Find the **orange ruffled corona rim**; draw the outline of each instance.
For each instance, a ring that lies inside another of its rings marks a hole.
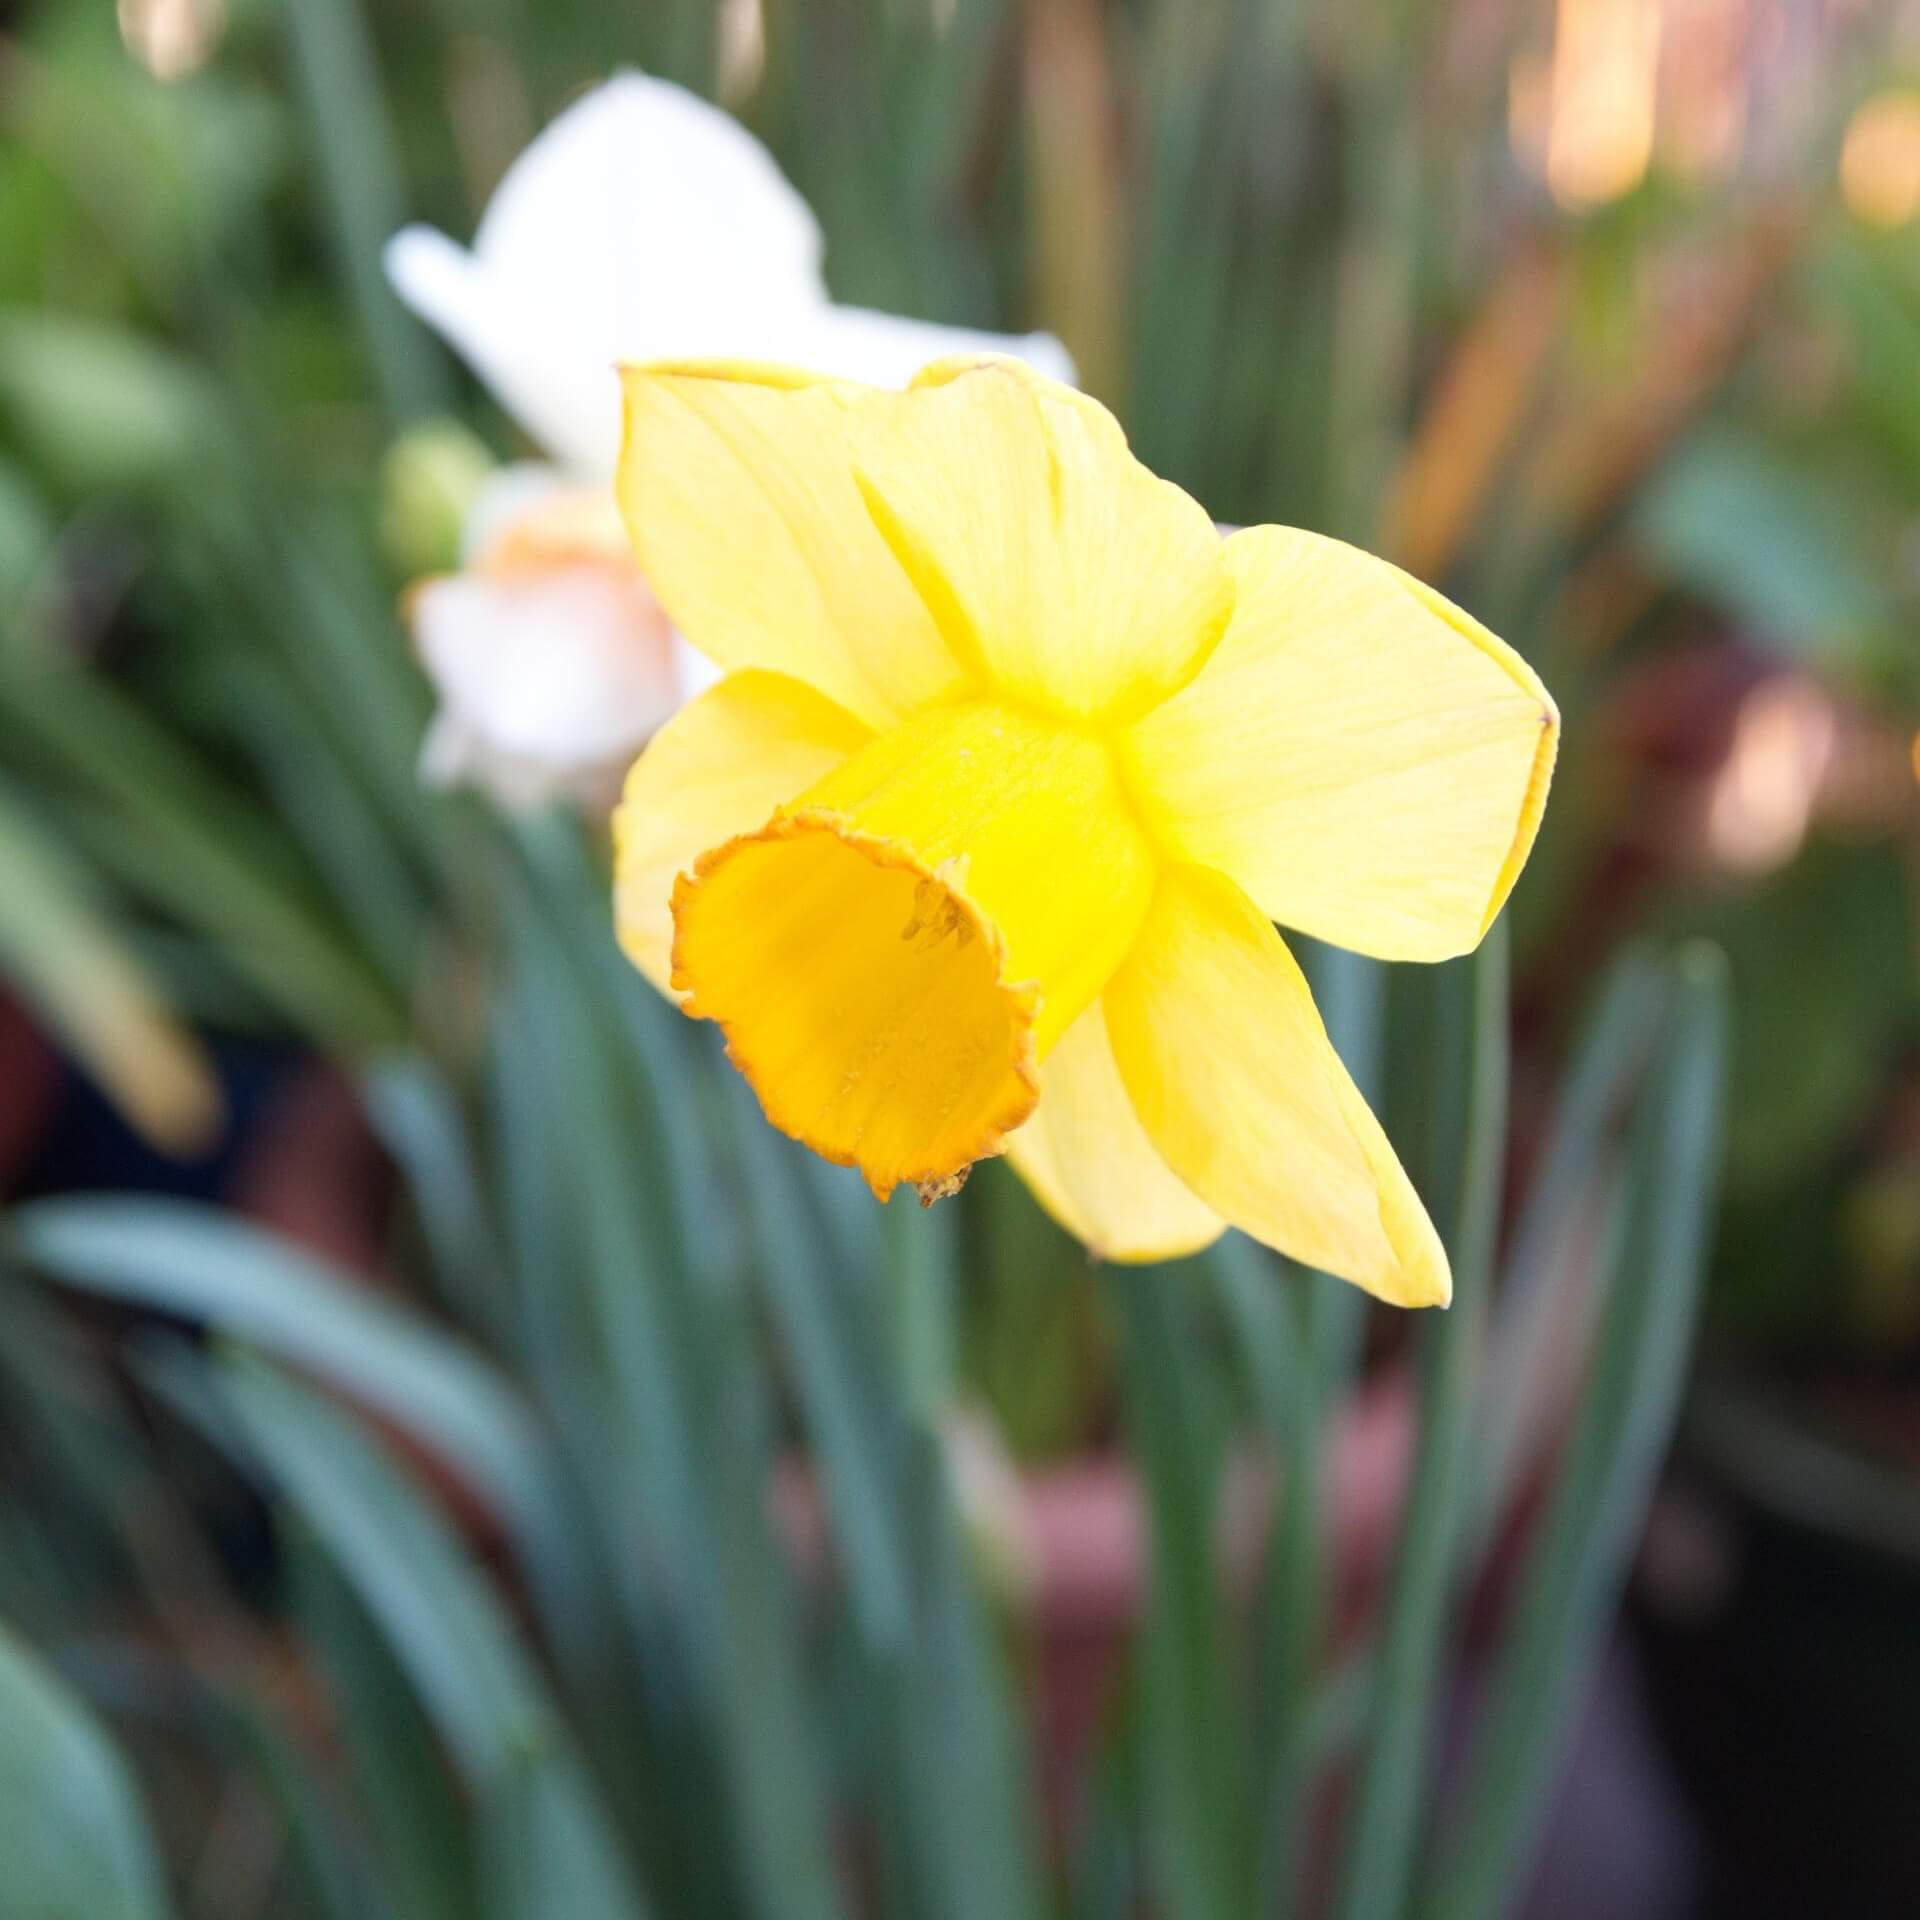
[[[1042,996],[1037,983],[1008,980],[1004,940],[948,874],[933,871],[901,845],[862,833],[831,812],[802,809],[704,854],[675,885],[672,983],[690,1015],[715,1020],[726,1036],[728,1055],[753,1086],[770,1121],[835,1164],[859,1167],[878,1199],[909,1182],[929,1200],[953,1189],[972,1162],[1004,1152],[1007,1138],[1036,1108],[1040,1092],[1034,1027]]]

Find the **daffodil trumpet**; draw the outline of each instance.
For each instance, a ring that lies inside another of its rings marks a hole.
[[[1330,1043],[1276,922],[1383,959],[1436,961],[1474,948],[1504,904],[1538,831],[1557,744],[1555,705],[1525,662],[1466,613],[1385,562],[1315,534],[1272,526],[1221,535],[1195,501],[1139,464],[1104,408],[1012,361],[971,356],[935,362],[903,393],[753,364],[668,363],[627,368],[619,500],[642,568],[672,619],[725,675],[663,728],[633,767],[614,821],[618,932],[633,961],[690,1015],[715,1021],[771,1122],[886,1195],[903,1182],[943,1195],[979,1160],[1005,1152],[1050,1213],[1101,1256],[1142,1262],[1198,1250],[1229,1226],[1404,1306],[1446,1303],[1448,1263],[1424,1207]]]

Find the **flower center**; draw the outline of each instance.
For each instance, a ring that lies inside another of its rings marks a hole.
[[[774,1123],[837,1163],[857,1165],[882,1199],[902,1180],[943,1191],[976,1160],[998,1152],[1038,1101],[1037,1063],[1112,975],[1143,920],[1154,886],[1153,856],[1125,804],[1106,744],[1060,723],[988,702],[926,709],[864,748],[760,829],[708,852],[676,886],[673,985],[690,996],[686,1011],[721,1023],[732,1055]]]

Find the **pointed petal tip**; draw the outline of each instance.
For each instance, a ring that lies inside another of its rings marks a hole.
[[[397,296],[416,316],[443,332],[448,330],[446,316],[459,298],[475,265],[472,254],[444,233],[425,223],[415,222],[398,229],[385,241],[381,256],[384,274]]]

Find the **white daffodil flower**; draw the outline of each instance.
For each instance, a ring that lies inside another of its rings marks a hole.
[[[1053,377],[1071,380],[1072,364],[1060,342],[1042,333],[1010,338],[833,304],[822,277],[823,238],[811,211],[758,141],[725,113],[671,83],[628,72],[583,95],[533,141],[500,181],[469,250],[424,225],[405,228],[388,243],[385,268],[400,297],[454,347],[553,464],[511,467],[483,490],[468,521],[462,572],[418,583],[406,601],[416,646],[441,703],[422,755],[424,778],[481,783],[507,806],[526,807],[560,796],[596,800],[672,710],[712,675],[670,627],[634,565],[610,495],[622,421],[617,362],[712,356],[780,361],[884,385],[902,384],[930,360],[962,352],[1014,354]]]

